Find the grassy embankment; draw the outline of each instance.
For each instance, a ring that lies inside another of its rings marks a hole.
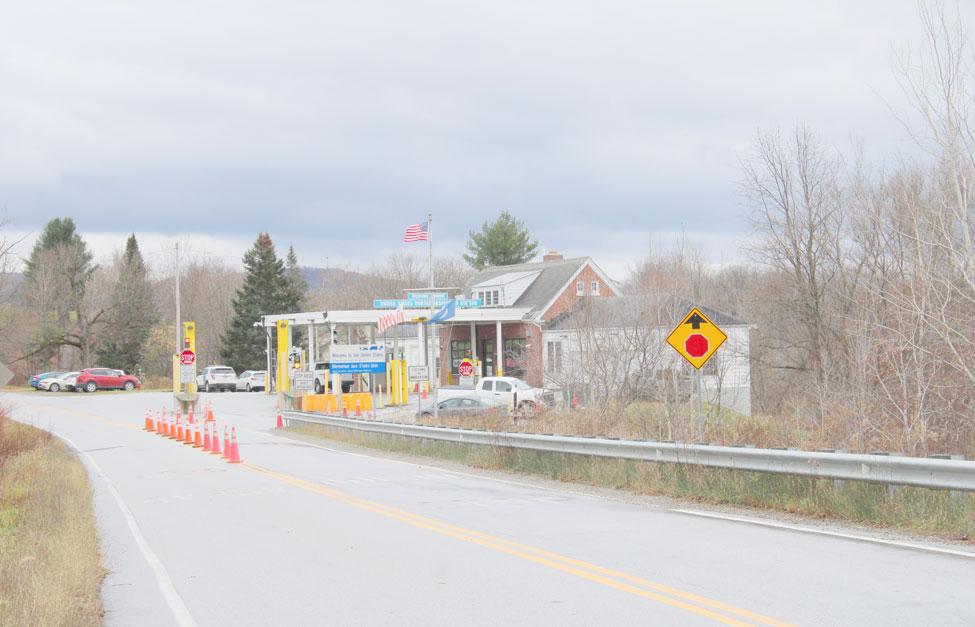
[[[619,460],[463,444],[370,433],[320,425],[305,425],[293,431],[384,450],[450,460],[481,468],[508,470],[539,475],[554,479],[713,503],[755,507],[900,529],[957,540],[975,541],[975,494],[902,486],[890,486],[853,481],[838,481],[686,465]]]
[[[0,625],[100,625],[102,620],[100,586],[104,573],[100,563],[88,476],[81,462],[58,440],[46,432],[8,420],[0,410]]]

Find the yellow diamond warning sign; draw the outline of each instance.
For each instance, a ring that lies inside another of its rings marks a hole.
[[[667,343],[697,369],[703,367],[727,338],[726,334],[709,319],[709,318],[695,306],[666,338]]]

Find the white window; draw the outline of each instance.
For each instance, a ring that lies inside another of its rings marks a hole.
[[[599,285],[598,281],[592,281],[591,284],[591,288],[590,293],[594,296],[598,296],[599,294]]]
[[[576,283],[576,295],[579,296],[583,296],[585,293],[585,287],[584,282],[580,281]]]
[[[494,305],[500,305],[499,295],[499,291],[495,290],[494,292],[493,290],[493,301]]]
[[[492,303],[491,298],[491,292],[489,291],[484,293],[484,305],[489,307]]]
[[[547,371],[551,373],[560,373],[562,370],[562,343],[557,341],[549,341],[547,344]]]

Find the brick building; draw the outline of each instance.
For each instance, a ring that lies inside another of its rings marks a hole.
[[[582,300],[620,297],[620,291],[590,257],[566,259],[558,252],[548,252],[540,262],[488,268],[476,274],[464,289],[463,297],[481,300],[484,307],[468,310],[459,310],[457,316],[445,324],[439,333],[440,365],[440,384],[457,382],[457,366],[464,357],[473,357],[480,368],[480,376],[502,375],[521,377],[531,385],[542,386],[544,382],[543,330],[550,322],[567,313]]]

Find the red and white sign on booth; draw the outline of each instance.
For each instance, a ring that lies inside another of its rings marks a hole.
[[[458,368],[458,373],[460,377],[472,377],[474,372],[474,366],[472,361],[468,359],[464,359],[459,363]]]
[[[196,380],[196,354],[190,350],[185,350],[179,354],[180,370],[180,383],[194,383]]]
[[[190,350],[184,350],[179,356],[181,364],[185,366],[193,366],[196,362],[196,356],[194,352]]]

